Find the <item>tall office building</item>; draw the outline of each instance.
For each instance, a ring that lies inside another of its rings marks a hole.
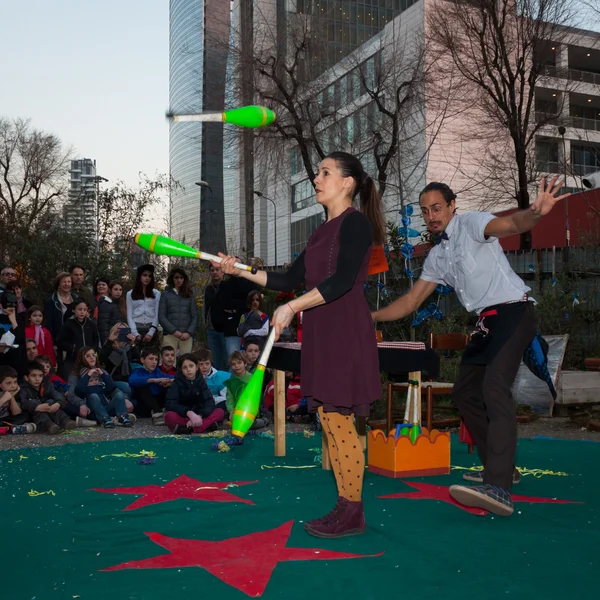
[[[101,178],[97,177],[95,160],[86,158],[71,161],[69,172],[69,182],[68,197],[63,207],[64,222],[67,229],[71,231],[78,231],[84,234],[89,241],[98,244],[98,182]]]
[[[223,128],[221,124],[183,123],[170,123],[170,175],[177,184],[171,195],[171,236],[211,252],[226,250],[223,201]],[[222,110],[224,106],[225,76],[228,47],[230,12],[229,2],[222,0],[170,0],[170,110],[175,113],[196,113],[205,110]],[[206,182],[207,186],[197,186],[201,182]]]

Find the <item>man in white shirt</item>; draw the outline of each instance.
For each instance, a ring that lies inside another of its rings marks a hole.
[[[484,483],[474,487],[455,485],[450,488],[451,495],[464,505],[481,507],[501,516],[509,516],[514,512],[510,493],[513,481],[517,437],[516,426],[516,410],[510,391],[524,353],[536,336],[537,320],[533,305],[526,295],[530,290],[511,268],[497,239],[529,231],[562,199],[569,195],[556,196],[562,186],[555,177],[548,185],[543,178],[538,197],[529,209],[519,211],[503,218],[487,213],[471,212],[455,216],[456,196],[446,184],[431,183],[420,194],[420,207],[426,225],[436,243],[427,257],[420,278],[406,295],[373,314],[374,321],[390,321],[409,316],[433,292],[438,284],[450,285],[454,289],[462,305],[479,316],[478,327],[464,353],[453,393],[453,399],[476,444],[483,466],[482,472],[468,479]]]

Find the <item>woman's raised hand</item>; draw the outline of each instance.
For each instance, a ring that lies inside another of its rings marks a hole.
[[[237,261],[236,257],[226,255],[220,252],[219,251],[218,255],[222,260],[219,262],[211,261],[211,264],[215,267],[220,267],[223,273],[231,275],[238,276],[241,274],[241,270],[235,267],[234,265]]]

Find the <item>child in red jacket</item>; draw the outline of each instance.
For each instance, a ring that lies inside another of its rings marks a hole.
[[[25,334],[25,338],[36,340],[38,356],[47,356],[50,360],[52,366],[56,368],[56,359],[54,349],[54,342],[51,334],[49,330],[42,326],[43,318],[43,311],[41,307],[34,305],[28,309],[27,316]]]
[[[286,421],[294,422],[295,417],[307,414],[307,404],[301,393],[300,377],[296,374],[291,372],[285,372],[286,398]],[[274,395],[274,379],[267,386],[264,396],[264,408],[266,412],[273,413]]]

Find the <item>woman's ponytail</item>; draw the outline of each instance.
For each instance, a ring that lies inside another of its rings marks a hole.
[[[384,243],[386,239],[386,227],[382,212],[380,196],[374,181],[370,176],[366,176],[360,188],[360,207],[361,211],[371,222],[373,229],[373,241],[374,245],[380,245]]]

